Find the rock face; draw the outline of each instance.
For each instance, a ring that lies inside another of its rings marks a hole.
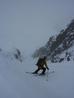
[[[70,61],[71,53],[72,53],[74,49],[74,47],[71,52],[70,49],[70,48],[74,46],[74,20],[72,20],[66,29],[62,30],[61,30],[59,34],[55,36],[51,36],[46,44],[47,45],[45,45],[42,47],[36,50],[33,55],[34,58],[37,57],[41,56],[46,55],[51,62],[60,62],[64,61],[64,60],[67,56],[67,60]],[[61,54],[64,54],[64,56],[62,59]],[[69,49],[69,53],[68,51]]]

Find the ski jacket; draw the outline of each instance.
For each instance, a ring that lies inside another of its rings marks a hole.
[[[44,67],[48,69],[47,63],[45,59],[43,58],[39,58],[37,64],[36,64],[39,68],[43,68]]]

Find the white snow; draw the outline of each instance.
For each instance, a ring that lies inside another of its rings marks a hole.
[[[73,61],[60,63],[53,63],[53,64],[49,62],[48,61],[48,65],[50,69],[51,70],[55,69],[55,72],[50,74],[47,76],[48,75],[41,77],[42,76],[37,76],[26,74],[25,72],[29,71],[30,72],[35,70],[36,69],[36,65],[35,67],[36,60],[33,60],[29,55],[22,63],[14,59],[12,59],[7,56],[7,57],[4,55],[0,53],[0,98],[74,98],[74,63]],[[48,78],[48,82],[47,80]]]
[[[35,70],[36,68],[35,64],[37,60],[32,59],[29,55],[31,55],[37,49],[42,46],[48,41],[49,37],[54,35],[58,34],[62,27],[63,29],[69,21],[70,20],[74,18],[74,0],[56,0],[56,2],[55,2],[52,0],[0,0],[0,98],[74,98],[74,63],[73,61],[60,63],[56,63],[52,64],[49,62],[48,61],[48,65],[50,69],[50,71],[55,70],[55,72],[50,74],[43,77],[36,77],[33,75],[26,74],[25,72],[30,72]],[[25,52],[21,54],[25,57],[22,57],[23,61],[24,62],[20,62],[20,61],[15,59],[13,53],[17,47],[22,53],[23,52]],[[13,48],[14,48],[14,51],[10,52],[6,52],[9,51]],[[74,56],[74,52],[72,52],[73,54]],[[61,14],[58,13],[62,12],[61,13]],[[3,51],[4,49],[5,51],[5,52]]]

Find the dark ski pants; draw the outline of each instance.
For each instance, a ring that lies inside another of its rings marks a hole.
[[[42,71],[43,69],[42,74],[45,74],[46,68],[44,67],[40,68],[39,68],[34,72],[35,74],[38,73],[41,69]]]

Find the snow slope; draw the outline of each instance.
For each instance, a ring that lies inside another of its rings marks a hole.
[[[21,63],[14,59],[12,59],[8,56],[6,54],[6,56],[0,53],[0,98],[74,98],[74,63],[73,61],[53,64],[49,62],[48,63],[48,64],[50,68],[50,70],[56,69],[55,70],[55,72],[51,74],[42,77],[40,76],[35,77],[35,76],[24,73],[27,71],[32,71],[36,69],[35,62],[36,64],[36,60],[34,60],[30,57],[28,57]],[[48,78],[48,82],[47,80]]]

